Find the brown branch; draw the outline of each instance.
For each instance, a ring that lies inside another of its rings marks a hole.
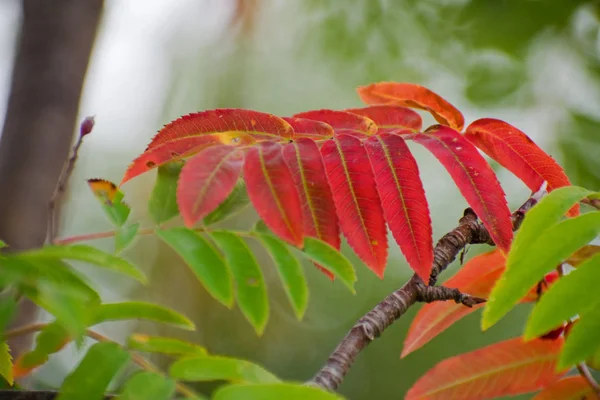
[[[440,273],[448,267],[466,245],[483,243],[494,244],[489,234],[472,210],[467,208],[457,227],[442,237],[435,246],[433,266],[430,281],[428,286],[415,274],[405,285],[388,296],[365,315],[357,321],[348,334],[342,340],[328,359],[326,363],[308,383],[334,392],[342,382],[344,377],[352,366],[358,354],[371,342],[382,334],[386,329],[406,312],[408,308],[418,302],[426,302],[452,300],[470,307],[486,300],[480,298],[472,297],[455,289],[434,286]],[[514,230],[518,229],[524,218],[525,213],[538,202],[545,193],[545,185],[538,192],[534,193],[511,217]]]

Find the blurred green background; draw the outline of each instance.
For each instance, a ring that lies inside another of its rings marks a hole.
[[[311,109],[360,106],[354,87],[385,79],[423,84],[459,107],[469,122],[485,116],[503,119],[521,129],[564,165],[574,184],[600,190],[600,41],[600,2],[575,0],[237,0],[107,0],[102,24],[91,61],[80,111],[82,117],[96,114],[96,129],[86,140],[71,185],[61,237],[111,229],[83,181],[94,176],[119,181],[128,163],[143,150],[152,136],[164,123],[190,112],[220,107],[245,107],[284,116]],[[145,289],[90,270],[108,300],[131,297],[164,303],[190,316],[198,326],[198,332],[184,333],[149,324],[107,324],[99,330],[119,340],[133,330],[176,335],[203,344],[212,352],[247,358],[263,364],[285,379],[304,381],[314,374],[357,318],[409,278],[409,269],[393,241],[385,280],[379,280],[345,249],[357,266],[359,277],[356,297],[306,264],[312,297],[304,321],[296,321],[266,254],[256,249],[269,281],[272,315],[264,336],[259,339],[238,310],[231,311],[212,300],[176,256],[152,237],[142,237],[126,255],[150,273],[151,285]],[[468,317],[420,350],[400,360],[401,345],[416,307],[360,355],[340,390],[352,400],[400,398],[420,375],[444,358],[520,334],[526,308],[520,308],[484,335],[479,329],[479,313]],[[424,150],[412,146],[419,163],[433,216],[435,240],[455,225],[466,205],[444,169]],[[3,115],[19,18],[16,0],[0,0],[0,111]],[[82,353],[69,347],[36,373],[32,382],[40,387],[55,386]],[[135,217],[147,225],[146,208],[155,173],[146,174],[123,187]],[[513,209],[526,199],[530,191],[507,171],[496,168]],[[257,219],[251,209],[224,226],[248,227]],[[469,257],[487,249],[471,247]],[[112,242],[96,241],[97,245],[110,249]],[[459,266],[455,266],[442,277],[446,279]],[[201,388],[209,393],[211,384]]]

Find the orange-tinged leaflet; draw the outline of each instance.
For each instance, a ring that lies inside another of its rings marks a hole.
[[[95,196],[107,203],[112,202],[116,195],[118,191],[117,186],[113,183],[107,180],[94,178],[88,180],[88,184]]]
[[[327,123],[315,120],[295,117],[283,117],[283,119],[291,125],[294,131],[294,139],[302,138],[327,139],[334,136],[334,129]]]
[[[600,397],[586,380],[580,376],[571,376],[562,379],[552,384],[544,389],[531,400],[600,400]]]
[[[227,198],[234,188],[241,174],[244,157],[243,150],[232,146],[218,145],[206,148],[188,161],[181,171],[177,187],[177,201],[180,212],[186,225],[191,227],[215,209]]]
[[[464,118],[461,112],[455,107],[436,93],[422,86],[408,83],[388,82],[381,82],[359,87],[357,91],[362,100],[367,104],[373,105],[384,104],[390,104],[420,109],[430,112],[435,119],[441,124],[449,126],[459,131],[464,127]]]
[[[571,184],[563,169],[556,161],[533,142],[526,134],[504,121],[488,118],[476,120],[466,128],[465,137],[489,156],[513,173],[520,179],[533,191],[537,191],[543,182],[547,182],[548,191]],[[578,204],[569,211],[568,216],[576,216],[580,213]]]
[[[293,129],[287,122],[277,116],[257,111],[241,109],[215,109],[189,114],[181,117],[168,124],[155,135],[146,149],[146,151],[166,142],[186,137],[212,133],[227,132],[248,134],[258,140],[283,138],[288,139],[293,136]]]
[[[318,110],[309,111],[294,115],[294,117],[314,120],[326,123],[332,127],[336,135],[345,134],[361,138],[375,134],[377,130],[376,124],[368,118],[360,115],[343,111],[324,109]]]
[[[422,130],[422,118],[417,112],[405,107],[394,105],[377,105],[368,107],[348,109],[344,111],[364,116],[374,121],[378,128],[377,134],[388,133],[396,133],[403,130],[418,131]]]
[[[416,162],[402,137],[398,135],[385,133],[370,137],[364,141],[372,168],[385,218],[394,237],[410,266],[424,281],[428,282],[433,260],[432,225],[428,205]]]
[[[566,372],[556,372],[556,365],[564,342],[562,338],[550,341],[538,339],[526,343],[519,337],[494,344],[478,350],[449,358],[440,362],[419,379],[408,392],[405,399],[410,400],[422,399],[435,400],[481,400],[527,393],[542,389],[556,381]]]
[[[327,141],[321,146],[321,152],[342,232],[347,239],[349,244],[364,263],[382,279],[387,261],[387,231],[383,211],[366,150],[361,141],[351,135],[341,135]]]
[[[277,236],[291,244],[301,248],[304,240],[304,226],[301,203],[292,174],[285,162],[281,144],[265,142],[247,150],[243,171],[248,195],[255,209],[264,222]]]
[[[416,134],[405,136],[427,148],[442,164],[449,173],[463,196],[487,229],[495,244],[504,252],[508,253],[513,236],[511,214],[502,188],[493,170],[474,146],[456,131],[449,127],[441,125],[437,125],[427,129],[423,134]]]

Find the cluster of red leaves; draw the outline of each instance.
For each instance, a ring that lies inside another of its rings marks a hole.
[[[344,110],[315,110],[283,118],[255,111],[239,109],[218,109],[187,115],[165,126],[152,140],[144,152],[131,164],[121,183],[173,160],[190,157],[180,175],[177,192],[178,207],[186,225],[193,226],[226,199],[242,175],[245,181],[249,197],[259,215],[273,232],[288,243],[301,248],[305,236],[319,238],[339,250],[341,231],[360,259],[382,278],[388,257],[387,226],[412,269],[427,282],[431,270],[433,255],[431,219],[417,165],[405,141],[410,140],[426,147],[447,170],[469,205],[477,214],[499,248],[507,253],[512,239],[510,212],[503,191],[493,171],[476,146],[515,174],[531,188],[536,189],[546,180],[550,190],[570,184],[561,167],[519,130],[502,121],[489,119],[477,120],[461,134],[465,121],[460,111],[438,95],[421,86],[403,83],[383,82],[358,88],[358,94],[369,107]],[[409,108],[425,109],[440,123],[423,131],[421,117]]]

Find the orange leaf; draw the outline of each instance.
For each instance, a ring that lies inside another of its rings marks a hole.
[[[181,171],[177,187],[177,203],[185,224],[190,227],[214,210],[227,198],[234,188],[241,174],[243,161],[243,150],[231,146],[219,145],[206,148],[188,161]]]
[[[571,184],[562,167],[550,156],[540,148],[524,133],[506,122],[497,119],[485,118],[474,122],[465,130],[465,137],[484,152],[518,177],[533,191],[537,191],[543,182],[547,182],[548,191],[565,186],[570,186]],[[577,205],[568,212],[569,216],[578,216],[580,207]]]
[[[493,170],[474,146],[455,130],[445,126],[437,125],[431,127],[421,134],[414,134],[407,137],[427,148],[443,165],[449,173],[463,196],[487,229],[495,244],[507,254],[513,237],[511,214],[502,188]]]
[[[282,152],[282,146],[276,143],[265,142],[250,148],[247,153],[243,171],[248,195],[258,214],[264,222],[277,236],[293,245],[302,248],[304,235],[302,209],[299,197],[292,174],[285,162]]]
[[[420,179],[417,164],[404,140],[401,136],[388,133],[384,133],[371,137],[364,141],[369,157],[386,221],[394,237],[410,266],[426,283],[429,279],[433,260],[432,228],[429,210],[422,183]]]
[[[321,152],[342,232],[347,239],[349,244],[363,262],[382,279],[387,260],[387,231],[383,212],[371,166],[369,165],[367,152],[360,140],[350,135],[341,135],[327,141],[321,146]]]
[[[464,127],[464,118],[460,111],[440,96],[428,89],[419,85],[406,83],[388,82],[380,82],[364,86],[362,86],[357,89],[359,95],[364,102],[371,105],[382,104],[391,104],[426,110],[431,113],[436,120],[441,124],[449,126],[459,131]]]
[[[247,134],[232,132],[224,132],[217,134],[208,134],[204,135],[183,137],[157,145],[145,152],[133,161],[128,168],[122,180],[121,185],[131,179],[152,169],[167,163],[171,161],[191,156],[210,146],[222,144],[225,145],[235,145],[240,146],[253,144],[256,140],[251,136]]]
[[[448,400],[477,400],[490,399],[503,396],[512,396],[539,390],[556,381],[564,372],[555,372],[556,364],[564,342],[562,338],[550,341],[538,339],[525,343],[520,337],[488,346],[478,350],[449,358],[439,363],[418,380],[406,395],[406,400],[426,399],[431,400],[439,399]]]
[[[358,137],[370,136],[376,133],[377,127],[373,121],[366,117],[348,112],[325,109],[319,110],[309,111],[294,115],[294,117],[314,120],[323,122],[329,124],[334,130],[336,135],[342,134],[346,134]]]
[[[304,223],[304,235],[325,241],[335,248],[340,250],[340,235],[337,216],[331,192],[319,148],[315,142],[307,138],[301,138],[283,147],[283,156],[290,170],[300,198]],[[333,278],[332,274],[323,269],[329,277]]]
[[[291,125],[294,131],[294,138],[300,138],[305,137],[317,139],[327,139],[334,136],[334,131],[331,126],[324,122],[310,119],[293,117],[284,117],[283,119]]]
[[[583,377],[579,376],[571,376],[562,379],[552,384],[544,389],[531,400],[600,400],[600,397]]]
[[[401,358],[418,349],[459,320],[485,304],[481,304],[470,308],[454,302],[446,301],[425,304],[419,311],[412,322],[405,340]],[[477,297],[487,298],[497,279],[501,276],[505,269],[506,258],[500,251],[495,250],[472,258],[452,277],[443,286],[458,289],[462,292]]]
[[[239,109],[214,109],[186,115],[168,124],[156,134],[146,149],[147,151],[161,144],[186,137],[212,133],[227,132],[231,134],[240,133],[247,134],[259,140],[263,139],[292,138],[293,130],[289,124],[279,117],[269,114],[251,110]]]
[[[388,132],[397,133],[398,130],[403,130],[420,131],[422,128],[422,118],[418,113],[408,108],[395,105],[376,105],[371,107],[348,109],[344,111],[364,116],[374,121],[378,128],[377,135]]]

